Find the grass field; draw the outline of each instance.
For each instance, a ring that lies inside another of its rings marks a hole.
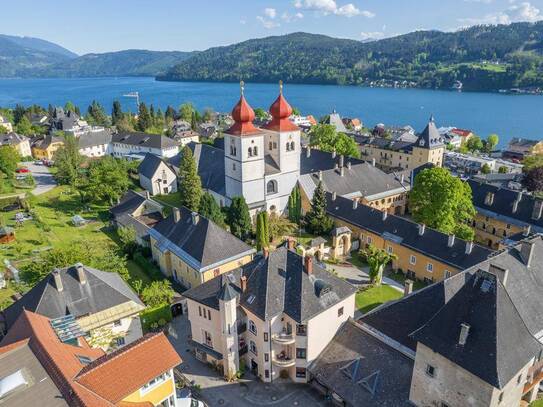
[[[403,294],[399,291],[387,285],[382,285],[378,286],[375,286],[363,291],[357,293],[355,299],[357,309],[364,313],[368,312],[374,308],[386,302],[400,298]]]

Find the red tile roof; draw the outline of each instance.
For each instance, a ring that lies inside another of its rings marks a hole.
[[[232,111],[232,116],[234,123],[227,132],[234,135],[248,135],[255,134],[261,132],[252,124],[255,118],[255,114],[253,110],[246,100],[242,94],[239,101],[234,107]]]
[[[467,137],[471,135],[472,133],[473,132],[469,130],[454,128],[456,129],[452,129],[451,132],[456,134],[462,137]]]
[[[293,110],[284,97],[281,92],[270,108],[269,110],[273,119],[268,123],[263,127],[270,130],[281,132],[286,131],[295,131],[300,129],[296,125],[289,120],[290,115],[292,114]]]

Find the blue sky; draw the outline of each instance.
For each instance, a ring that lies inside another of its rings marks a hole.
[[[0,33],[38,37],[55,42],[79,54],[91,52],[103,52],[134,48],[158,50],[200,50],[219,45],[225,45],[253,38],[299,31],[327,34],[331,36],[364,40],[387,37],[420,29],[455,30],[463,26],[481,23],[508,23],[518,21],[537,21],[543,18],[543,0],[294,0],[115,0],[60,0],[41,2],[38,7],[35,0],[17,0],[2,4],[2,23]]]

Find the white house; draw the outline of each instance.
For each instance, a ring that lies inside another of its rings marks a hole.
[[[79,136],[78,141],[79,153],[85,156],[90,157],[101,157],[111,153],[111,142],[112,136],[109,130],[105,129],[101,131],[96,131],[85,133]]]
[[[162,159],[152,154],[147,154],[144,159],[140,164],[138,168],[139,177],[140,181],[140,185],[152,195],[156,195],[167,194],[177,192],[177,178],[176,173],[171,166]]]
[[[179,150],[178,144],[172,139],[166,136],[150,134],[139,132],[133,132],[127,133],[126,132],[114,134],[111,141],[111,153],[114,157],[123,158],[134,160],[142,160],[148,152],[157,156],[166,158],[175,156]]]
[[[29,138],[25,136],[12,132],[11,132],[7,134],[0,135],[0,145],[3,146],[8,145],[14,147],[17,151],[21,157],[32,157],[30,142]]]

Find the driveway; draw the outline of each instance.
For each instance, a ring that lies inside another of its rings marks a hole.
[[[36,183],[36,187],[31,191],[35,195],[40,195],[45,193],[49,191],[54,188],[57,184],[52,174],[49,172],[49,168],[44,165],[38,165],[33,162],[22,163],[22,165],[26,166],[30,171]]]
[[[271,384],[261,382],[254,378],[243,379],[237,382],[228,383],[213,370],[195,358],[187,341],[190,330],[190,323],[184,315],[174,318],[168,329],[168,338],[183,360],[182,364],[178,366],[178,370],[188,379],[201,387],[202,399],[211,407],[215,406],[236,407],[271,406],[277,407],[296,406],[331,406],[309,386],[304,384],[296,384],[289,381],[283,381]]]

